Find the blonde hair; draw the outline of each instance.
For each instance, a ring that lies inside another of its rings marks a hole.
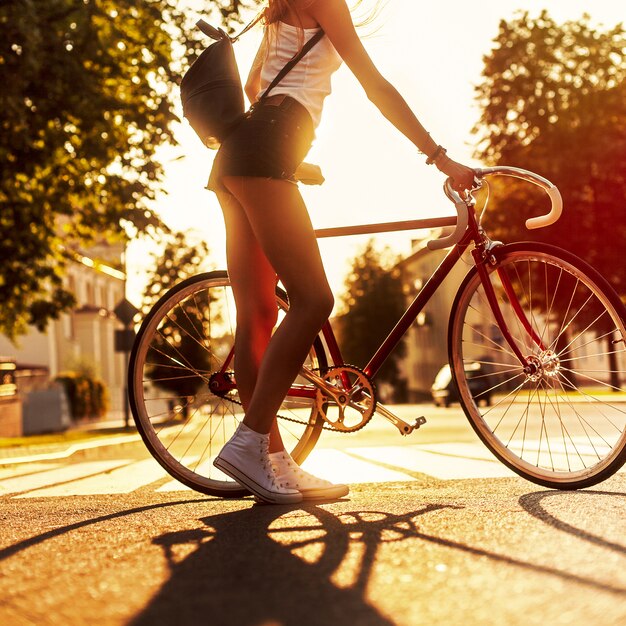
[[[266,47],[266,54],[267,56],[273,35],[271,30],[267,27],[280,21],[282,17],[289,15],[294,17],[298,26],[300,27],[298,48],[301,48],[304,44],[304,33],[300,16],[300,11],[304,10],[315,0],[268,0],[268,6],[264,11],[262,20],[266,27],[267,46]],[[382,7],[382,0],[371,0],[375,3],[362,14],[357,12],[367,0],[357,0],[350,8],[351,12],[357,16],[354,22],[356,28],[362,28],[371,25],[375,20],[381,11]],[[366,35],[371,35],[376,29]]]
[[[268,0],[268,6],[264,13],[264,21],[266,25],[274,23],[280,20],[284,15],[293,15],[301,27],[300,11],[305,9],[315,0]],[[378,16],[382,8],[382,4],[381,0],[373,0],[373,5],[367,9],[363,14],[357,13],[368,0],[356,0],[350,9],[357,17],[355,21],[355,26],[359,28],[370,25]]]

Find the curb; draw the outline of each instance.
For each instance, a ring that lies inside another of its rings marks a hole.
[[[72,444],[65,449],[55,452],[43,453],[26,455],[11,457],[0,457],[0,466],[55,460],[66,459],[79,452],[85,450],[140,441],[142,437],[138,434],[115,436],[102,440],[80,442]]]

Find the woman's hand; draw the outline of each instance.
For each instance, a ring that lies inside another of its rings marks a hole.
[[[452,179],[452,186],[456,191],[461,192],[470,189],[474,186],[474,180],[475,176],[474,171],[470,168],[452,160],[444,154],[440,159],[435,160],[435,164],[440,171]]]

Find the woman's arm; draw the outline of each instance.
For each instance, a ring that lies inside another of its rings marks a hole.
[[[340,55],[363,87],[368,98],[394,126],[408,138],[424,154],[431,156],[436,152],[437,144],[430,136],[399,93],[380,73],[370,58],[356,32],[345,0],[315,0],[306,10],[318,22]],[[474,176],[471,169],[454,162],[442,152],[435,161],[436,166],[447,175],[452,177],[459,189],[466,189],[472,186]]]
[[[266,37],[264,36],[261,43],[254,60],[245,85],[244,90],[248,99],[251,104],[255,102],[261,88],[261,69],[266,56]]]

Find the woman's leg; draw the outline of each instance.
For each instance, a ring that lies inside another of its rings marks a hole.
[[[296,185],[280,180],[228,176],[222,181],[244,210],[251,230],[263,253],[282,281],[289,296],[290,308],[282,323],[270,340],[261,361],[253,393],[249,400],[244,423],[255,431],[263,433],[269,432],[279,408],[308,353],[315,337],[332,310],[333,298],[326,279],[316,239],[306,208]],[[249,266],[242,268],[242,273],[254,270]]]
[[[278,313],[275,295],[277,279],[276,273],[267,259],[254,235],[243,208],[233,196],[227,193],[218,193],[218,199],[222,208],[225,221],[227,240],[226,252],[229,275],[237,308],[234,369],[240,398],[246,412],[256,384],[259,367],[276,323]],[[270,452],[282,451],[284,447],[275,419],[270,430]]]

